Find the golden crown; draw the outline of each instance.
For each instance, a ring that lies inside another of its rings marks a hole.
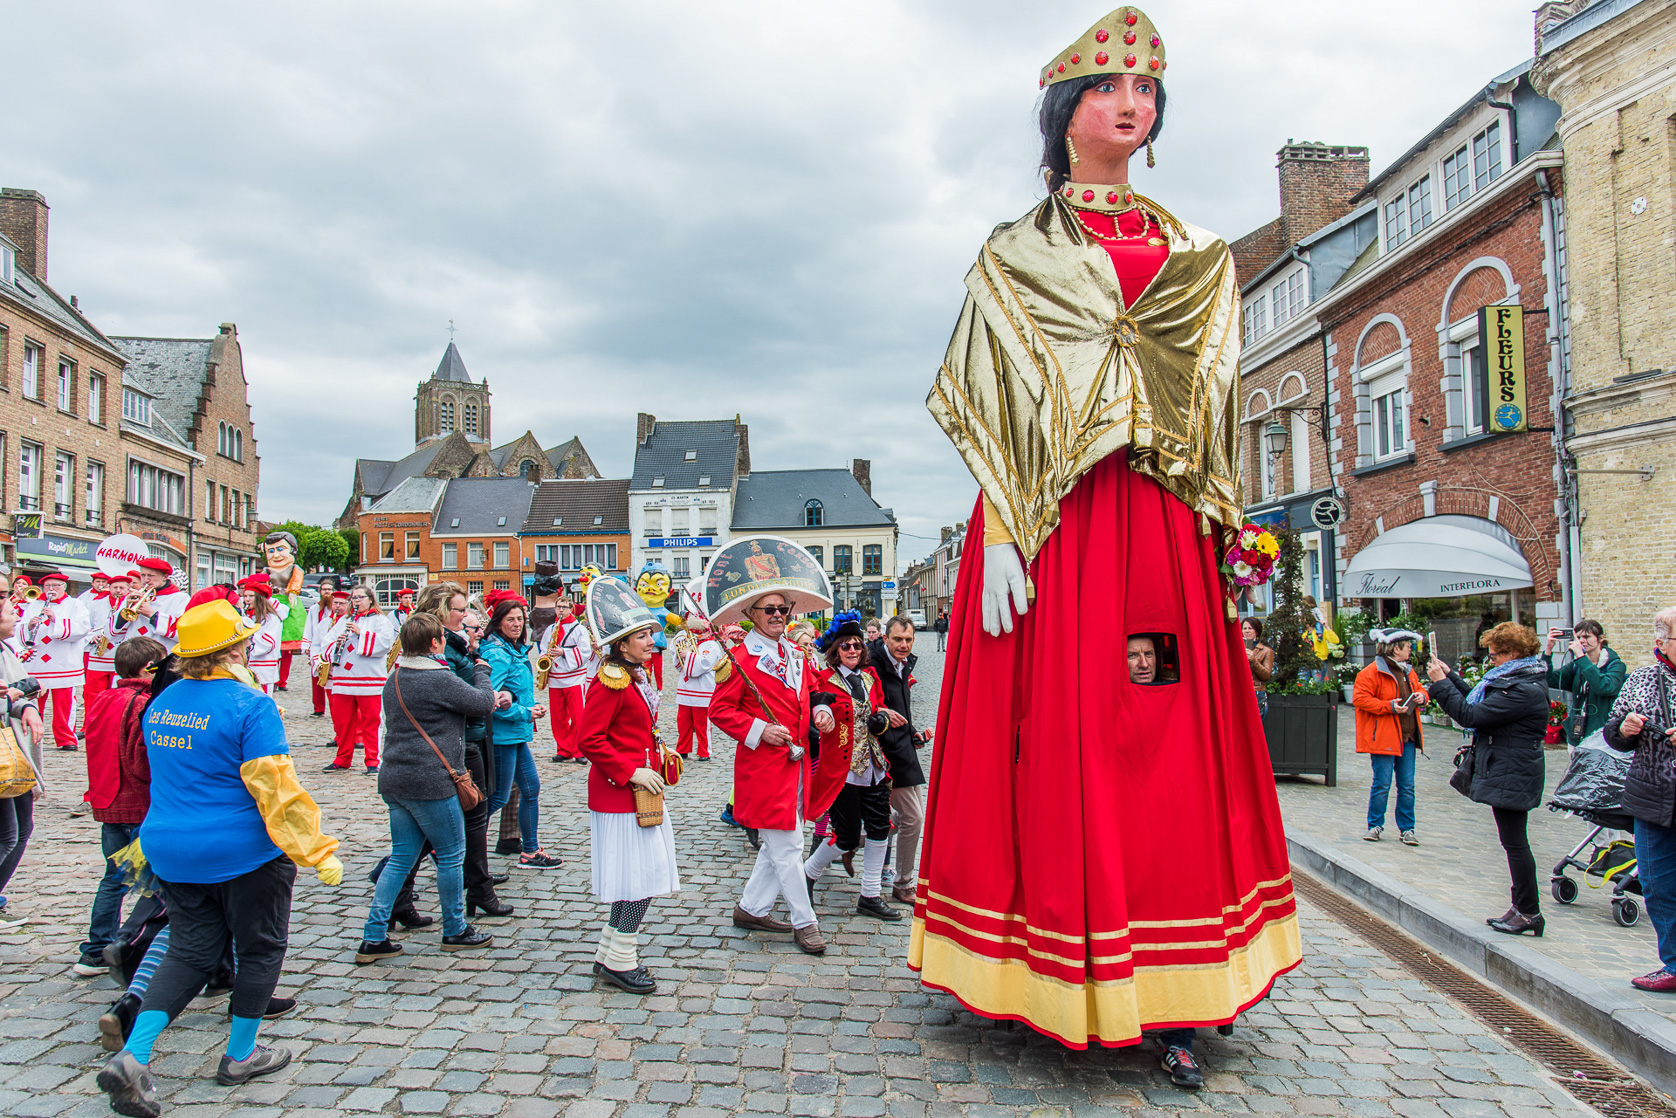
[[[1151,20],[1138,8],[1125,6],[1110,12],[1055,58],[1040,74],[1039,88],[1063,80],[1100,74],[1142,74],[1160,76],[1167,67],[1163,42]]]

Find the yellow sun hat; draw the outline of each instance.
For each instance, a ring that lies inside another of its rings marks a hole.
[[[1064,80],[1100,74],[1142,74],[1160,77],[1167,66],[1163,42],[1154,24],[1139,8],[1124,6],[1112,11],[1088,29],[1079,39],[1053,59],[1040,73],[1039,88]]]
[[[179,642],[175,654],[185,658],[201,657],[232,646],[255,635],[259,630],[259,626],[249,623],[225,599],[218,599],[192,608],[182,615],[177,624],[176,634]]]

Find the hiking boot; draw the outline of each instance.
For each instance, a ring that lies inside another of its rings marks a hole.
[[[1375,842],[1380,841],[1384,827],[1369,827],[1366,833],[1363,837],[1364,841]]]
[[[794,940],[799,949],[808,955],[823,955],[826,949],[826,944],[816,923],[800,928],[793,928]]]
[[[225,1055],[221,1058],[215,1081],[222,1086],[234,1086],[242,1084],[253,1078],[279,1071],[291,1062],[292,1054],[288,1049],[280,1047],[269,1047],[257,1044],[249,1056],[243,1060],[235,1060]]]
[[[866,915],[884,921],[898,921],[902,919],[902,915],[900,911],[884,903],[880,898],[863,896],[858,899],[856,910],[857,914]]]
[[[1196,1089],[1203,1086],[1203,1075],[1190,1049],[1174,1045],[1167,1046],[1160,1065],[1170,1074],[1174,1086],[1189,1089]]]
[[[737,904],[732,915],[732,922],[736,927],[773,932],[790,932],[794,930],[790,923],[773,917],[770,915],[756,916],[749,913]]]
[[[149,1069],[124,1049],[112,1056],[96,1077],[96,1086],[108,1095],[112,1110],[129,1118],[158,1118],[161,1110]]]
[[[1400,832],[1400,841],[1405,845],[1416,847],[1420,844],[1415,830],[1411,828]]]
[[[101,1048],[114,1054],[122,1050],[131,1031],[142,1002],[138,996],[125,992],[98,1021]]]
[[[355,957],[355,964],[365,965],[404,954],[404,947],[387,939],[378,943],[366,940],[362,941]]]

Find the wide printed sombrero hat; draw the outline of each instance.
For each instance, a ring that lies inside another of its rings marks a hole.
[[[608,648],[615,641],[639,629],[662,627],[641,598],[622,578],[615,576],[603,576],[592,579],[588,584],[585,609],[589,626],[600,644]]]
[[[764,535],[736,538],[715,555],[705,573],[702,607],[716,628],[745,619],[747,607],[763,596],[774,592],[784,596],[794,614],[806,614],[831,608],[834,597],[830,582],[818,561],[804,547],[780,537]]]

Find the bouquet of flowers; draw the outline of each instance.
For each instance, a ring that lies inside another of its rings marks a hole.
[[[1549,708],[1549,716],[1544,739],[1545,744],[1557,744],[1564,741],[1564,724],[1569,712],[1567,704],[1561,701],[1551,700]]]
[[[1247,523],[1239,530],[1233,544],[1223,558],[1220,570],[1234,587],[1248,588],[1266,584],[1273,576],[1279,548],[1278,542],[1272,533],[1258,525]]]

